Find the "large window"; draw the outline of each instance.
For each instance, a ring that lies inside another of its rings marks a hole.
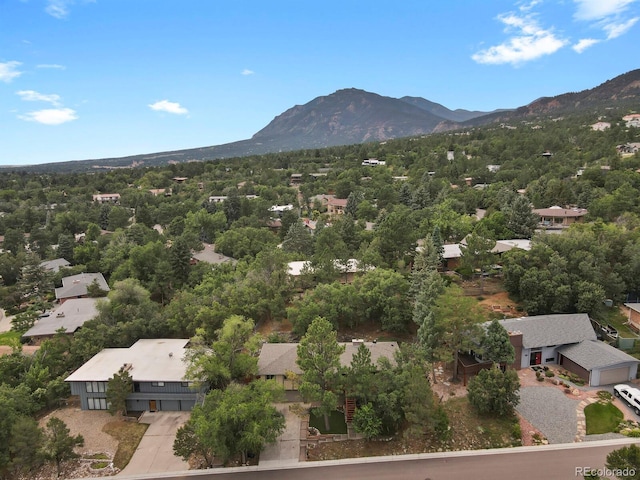
[[[88,409],[91,410],[106,410],[107,408],[107,403],[105,398],[88,398]]]
[[[160,381],[158,382],[152,382],[152,386],[155,387],[164,387],[165,383]]]
[[[105,382],[102,382],[94,381],[92,382],[85,382],[86,384],[86,392],[89,393],[104,393],[105,391]]]

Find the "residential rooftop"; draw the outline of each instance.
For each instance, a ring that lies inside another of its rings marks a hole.
[[[128,348],[108,348],[101,351],[65,379],[66,382],[87,381],[107,381],[124,366],[130,367],[128,370],[133,380],[137,382],[150,382],[154,381],[177,382],[184,381],[187,365],[184,361],[188,339],[141,339]]]

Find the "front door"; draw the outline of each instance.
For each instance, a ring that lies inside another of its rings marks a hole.
[[[156,400],[150,400],[149,403],[149,411],[153,412],[157,411],[157,405]]]
[[[536,352],[531,352],[530,357],[530,365],[540,365],[542,362],[542,353],[543,352],[540,351]]]

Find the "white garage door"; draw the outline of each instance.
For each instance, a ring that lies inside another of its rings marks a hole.
[[[629,380],[629,366],[625,367],[617,368],[605,370],[601,370],[600,375],[600,380],[599,385],[605,385],[612,384],[621,383],[625,382]]]

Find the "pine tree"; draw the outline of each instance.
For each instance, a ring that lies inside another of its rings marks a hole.
[[[329,431],[329,413],[336,408],[338,398],[335,392],[339,381],[340,356],[346,348],[338,344],[336,332],[328,321],[321,317],[317,317],[312,322],[297,348],[297,363],[303,371],[299,390],[305,400],[320,402],[320,406],[314,409],[317,413],[324,415],[325,429]]]

